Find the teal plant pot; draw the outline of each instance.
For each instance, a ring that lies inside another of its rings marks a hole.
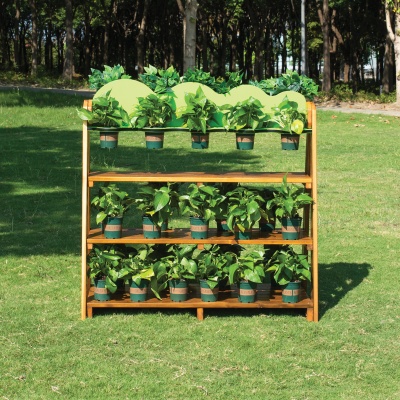
[[[110,300],[110,294],[109,290],[105,287],[106,280],[104,279],[96,279],[95,277],[94,282],[94,299],[100,301],[106,301]]]
[[[174,279],[169,281],[170,299],[175,302],[182,302],[187,300],[188,292],[188,286],[187,281],[182,279],[182,280],[177,279],[177,280]]]
[[[281,146],[282,150],[298,150],[299,147],[300,135],[296,134],[281,134]]]
[[[299,302],[300,298],[301,283],[300,281],[296,281],[294,282],[290,282],[282,288],[282,302],[287,303],[295,303]]]
[[[249,134],[245,131],[237,131],[236,134],[236,148],[239,150],[250,150],[254,149],[254,146],[255,136],[254,132],[250,130]]]
[[[107,217],[106,222],[104,229],[104,234],[105,238],[110,239],[117,239],[122,237],[122,229],[123,217]]]
[[[282,238],[285,240],[298,240],[300,236],[302,218],[282,218]]]
[[[252,303],[255,301],[256,291],[257,284],[253,282],[247,281],[240,281],[238,287],[238,296],[239,302],[246,303]]]
[[[140,285],[138,285],[133,281],[131,282],[130,287],[130,300],[133,302],[142,302],[146,301],[147,297],[148,287],[148,281],[142,279],[140,283]]]
[[[259,222],[259,230],[262,232],[272,233],[275,228],[275,222],[273,221],[268,221],[262,218]]]
[[[223,235],[224,236],[229,236],[230,234],[230,233],[229,229],[227,225],[227,221],[225,220],[216,220],[217,226],[217,231],[218,233]]]
[[[208,149],[209,145],[209,134],[197,133],[191,133],[192,149]]]
[[[159,149],[163,148],[164,138],[164,131],[160,130],[152,130],[150,131],[145,131],[146,148],[149,149]]]
[[[240,229],[236,227],[235,228],[235,239],[238,240],[250,240],[252,237],[252,229],[243,231],[245,232],[240,231]]]
[[[201,281],[200,279],[200,290],[201,300],[204,302],[216,302],[218,299],[219,289],[218,284],[215,288],[211,289],[207,282],[207,281],[202,279]]]
[[[112,128],[108,130],[106,128],[102,128],[100,131],[100,148],[105,149],[113,149],[117,147],[118,143],[118,136],[119,132]]]
[[[194,239],[207,239],[208,235],[208,228],[209,224],[208,221],[203,218],[194,217],[190,217],[190,225],[191,237]]]
[[[157,225],[153,222],[152,218],[147,216],[143,216],[142,220],[143,224],[142,225],[144,238],[151,239],[156,239],[161,237],[161,227]]]

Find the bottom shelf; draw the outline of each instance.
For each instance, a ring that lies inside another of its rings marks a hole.
[[[254,303],[242,303],[238,300],[236,292],[232,290],[220,290],[217,302],[202,302],[199,291],[192,288],[186,301],[182,302],[177,302],[171,301],[168,293],[160,300],[150,296],[145,302],[132,302],[128,293],[115,293],[111,300],[102,302],[94,299],[93,287],[91,287],[88,295],[87,304],[87,315],[90,319],[93,315],[93,309],[97,308],[102,309],[108,308],[119,309],[133,308],[136,309],[144,308],[151,309],[197,309],[197,317],[200,321],[204,319],[204,309],[305,309],[307,320],[314,321],[313,312],[313,301],[306,294],[304,290],[302,290],[300,302],[294,303],[283,303],[282,300],[281,290],[277,289],[272,289],[268,298],[264,293],[258,293]]]

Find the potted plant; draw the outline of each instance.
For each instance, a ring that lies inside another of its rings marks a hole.
[[[255,130],[263,126],[265,115],[262,110],[263,106],[259,100],[251,96],[249,99],[239,102],[233,107],[227,106],[223,108],[228,110],[227,122],[228,120],[228,126],[236,131],[236,141],[237,149],[242,150],[250,150],[254,148]]]
[[[287,184],[287,174],[285,174],[281,185],[277,187],[274,193],[274,197],[267,202],[267,209],[274,209],[276,217],[281,220],[282,228],[282,237],[286,240],[295,240],[299,238],[300,234],[302,218],[298,212],[307,205],[313,203],[313,199],[305,192],[305,188],[300,186]]]
[[[122,279],[130,285],[130,300],[136,302],[146,301],[149,282],[154,275],[154,272],[152,266],[152,260],[150,259],[150,255],[153,251],[152,246],[144,244],[135,244],[126,246],[129,250],[128,256],[121,261],[121,268],[118,275],[120,279]]]
[[[200,280],[200,292],[202,301],[209,302],[217,301],[219,290],[219,284],[228,277],[228,271],[230,264],[236,261],[236,255],[231,252],[226,252],[222,250],[220,246],[217,245],[205,244],[203,249],[197,254],[196,259],[198,271],[198,276]]]
[[[217,123],[215,114],[219,111],[218,107],[211,101],[207,99],[200,85],[195,94],[191,93],[185,93],[185,100],[186,106],[179,108],[176,113],[176,117],[183,120],[183,126],[188,128],[192,134],[192,148],[197,149],[203,149],[208,148],[209,140],[209,135],[207,131],[212,121]]]
[[[243,255],[237,257],[236,262],[232,263],[228,268],[229,274],[229,282],[232,284],[237,284],[239,289],[239,293],[238,297],[240,302],[249,303],[255,301],[257,283],[262,283],[265,277],[265,266],[264,255],[262,251],[255,250]]]
[[[77,110],[78,115],[82,120],[86,120],[90,124],[96,127],[100,132],[100,148],[117,148],[119,128],[123,128],[130,127],[130,119],[128,113],[120,106],[118,101],[110,95],[111,91],[108,91],[105,96],[97,97],[92,100],[92,110],[88,110],[84,108]]]
[[[206,239],[208,236],[208,231],[209,221],[214,218],[216,215],[221,213],[221,205],[225,199],[225,196],[221,195],[217,187],[209,185],[197,185],[193,183],[187,187],[187,194],[181,195],[179,198],[179,208],[182,215],[188,214],[190,215],[191,237],[195,239]]]
[[[158,298],[160,298],[159,294],[161,290],[165,289],[168,284],[170,293],[170,300],[178,302],[184,301],[187,299],[188,291],[188,280],[194,280],[197,275],[197,266],[196,262],[193,258],[193,254],[197,247],[196,245],[171,245],[168,249],[168,254],[153,265],[156,281],[152,283],[152,289]]]
[[[229,229],[227,225],[228,205],[228,200],[227,194],[233,190],[238,187],[238,183],[234,183],[226,182],[228,183],[219,183],[215,184],[219,191],[225,198],[221,203],[219,207],[218,213],[216,213],[215,218],[217,225],[217,232],[221,233],[221,234],[226,236],[230,234]]]
[[[281,133],[281,145],[283,150],[298,150],[300,137],[306,123],[306,119],[305,114],[299,112],[297,102],[291,101],[289,101],[286,95],[283,100],[277,107],[273,108],[273,117],[268,121],[267,126],[273,127],[275,124],[286,133]]]
[[[283,246],[281,249],[277,250],[267,262],[267,271],[273,272],[275,281],[280,285],[283,285],[282,297],[282,301],[288,303],[295,303],[299,301],[300,293],[301,281],[306,281],[311,282],[311,266],[308,261],[308,256],[304,254],[299,254],[295,252],[291,246]]]
[[[149,149],[157,149],[163,147],[164,137],[164,131],[162,128],[166,126],[166,123],[172,119],[173,113],[171,105],[171,97],[165,94],[159,95],[155,94],[151,94],[146,97],[138,97],[138,103],[130,116],[132,127],[139,129],[143,128],[145,132],[146,146]]]
[[[161,237],[161,231],[164,225],[164,231],[167,227],[168,219],[172,214],[174,210],[178,208],[178,194],[174,189],[175,183],[165,183],[160,184],[149,184],[141,188],[138,192],[139,198],[134,199],[137,209],[141,211],[143,215],[143,231],[144,237],[152,239]]]
[[[123,217],[131,205],[132,201],[127,192],[120,190],[114,183],[99,187],[99,194],[91,200],[91,205],[98,211],[96,217],[96,223],[98,224],[102,223],[104,228],[104,236],[109,239],[114,239],[121,238],[122,234],[122,229]]]
[[[118,250],[113,246],[105,246],[95,245],[88,255],[87,260],[89,268],[88,273],[89,278],[94,280],[94,300],[105,301],[110,300],[110,293],[115,293],[117,289],[117,281],[121,264],[124,254]]]
[[[275,229],[276,216],[275,215],[275,206],[271,206],[271,208],[266,207],[268,201],[274,198],[274,190],[271,188],[266,188],[260,193],[265,202],[263,205],[261,218],[259,222],[259,228],[261,232],[265,232],[270,233]]]
[[[105,85],[110,82],[120,79],[131,79],[130,75],[125,74],[124,68],[118,64],[112,67],[104,65],[104,71],[96,70],[98,69],[91,68],[91,75],[88,75],[89,88],[92,89],[98,90]]]
[[[257,190],[248,188],[241,186],[239,186],[227,194],[228,200],[227,221],[227,225],[230,230],[234,232],[237,239],[245,240],[251,238],[251,232],[252,228],[260,219],[263,212],[260,206],[264,201]]]

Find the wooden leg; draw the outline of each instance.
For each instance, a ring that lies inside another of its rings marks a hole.
[[[312,322],[313,320],[314,322],[314,312],[313,308],[307,308],[306,316],[307,320]]]
[[[93,308],[91,307],[87,307],[87,316],[88,318],[92,318],[93,316]]]
[[[197,319],[201,321],[203,321],[204,317],[204,308],[197,308]]]

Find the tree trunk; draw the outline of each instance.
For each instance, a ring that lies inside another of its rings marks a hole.
[[[66,46],[62,77],[66,80],[72,80],[74,69],[74,63],[73,56],[74,58],[73,43],[73,17],[72,0],[65,0],[66,12],[65,27],[66,25]]]
[[[31,9],[32,27],[31,46],[32,54],[31,73],[32,77],[37,75],[38,57],[38,36],[37,21],[37,17],[36,0],[30,0],[29,4]]]
[[[144,72],[145,54],[145,32],[147,20],[147,16],[150,0],[145,0],[144,5],[142,18],[139,27],[139,32],[136,38],[137,54],[137,61],[138,73],[141,74]]]
[[[393,45],[395,59],[396,81],[396,103],[400,106],[400,13],[395,12],[393,17],[393,11],[391,10],[387,0],[385,0],[385,4],[386,24],[388,35]],[[399,6],[399,1],[395,0],[393,5],[397,10]],[[394,21],[394,30],[392,24],[392,16]]]
[[[19,27],[21,15],[20,5],[20,1],[19,0],[15,0],[14,4],[15,6],[14,28],[14,61],[16,69],[20,69],[21,65],[21,52],[20,39],[19,41],[20,35],[20,31]]]
[[[181,0],[177,0],[178,7],[182,16],[183,20],[183,73],[189,68],[194,68],[196,64],[196,27],[197,13],[198,5],[197,0],[187,0],[184,8]]]
[[[330,50],[330,35],[329,20],[330,22],[329,13],[329,0],[323,0],[322,11],[319,6],[319,1],[317,0],[318,12],[322,29],[323,37],[323,53],[324,67],[323,72],[322,91],[331,91],[331,83]]]
[[[382,78],[382,86],[383,93],[389,94],[393,87],[393,78],[392,80],[393,72],[393,46],[388,34],[387,34],[385,45],[384,58],[384,62]]]

